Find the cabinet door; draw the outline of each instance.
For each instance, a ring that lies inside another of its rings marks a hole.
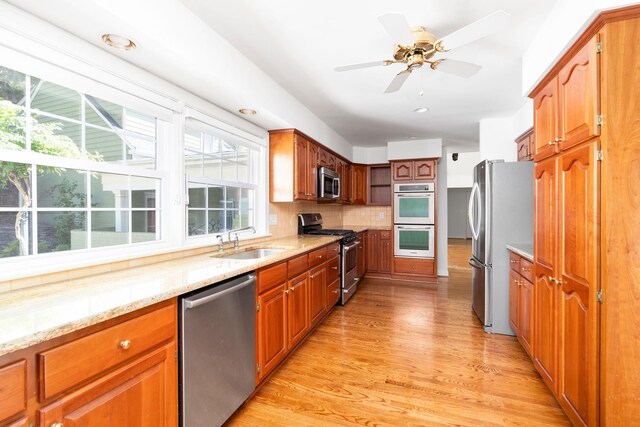
[[[307,200],[309,196],[308,185],[308,160],[307,162],[308,154],[308,141],[299,135],[294,135],[294,142],[294,200]]]
[[[317,173],[318,151],[318,146],[312,142],[308,142],[307,159],[307,168],[306,172],[307,180],[307,200],[317,200]]]
[[[341,176],[341,197],[344,203],[348,204],[352,203],[353,196],[352,185],[352,168],[351,164],[345,163],[343,169],[344,173]]]
[[[328,160],[329,154],[326,150],[322,149],[318,149],[318,158],[317,163],[318,167],[328,167]]]
[[[559,188],[560,207],[559,226],[560,230],[559,249],[559,280],[558,286],[560,304],[559,311],[559,331],[560,337],[559,360],[559,401],[575,425],[595,425],[597,421],[597,378],[598,364],[597,357],[599,345],[598,334],[598,305],[596,301],[596,293],[598,289],[598,263],[597,246],[598,242],[597,171],[598,164],[596,157],[597,141],[563,153],[560,159]]]
[[[379,272],[384,273],[391,273],[391,259],[392,255],[391,248],[391,241],[388,239],[382,240],[381,238],[380,242],[379,261],[378,259]]]
[[[177,426],[177,375],[175,356],[176,347],[172,344],[139,359],[58,400],[39,411],[40,425],[49,426],[57,422],[62,425],[79,427],[86,426]]]
[[[367,255],[368,271],[373,272],[378,272],[380,267],[379,264],[379,257],[380,239],[379,232],[370,230],[367,233]]]
[[[309,272],[309,324],[311,328],[320,320],[326,311],[326,299],[327,281],[326,264],[322,264]]]
[[[561,132],[559,146],[560,150],[564,150],[600,134],[600,126],[597,126],[595,120],[598,113],[599,98],[598,89],[598,60],[599,56],[596,51],[597,36],[593,37],[564,67],[558,75],[559,98],[559,123]]]
[[[278,364],[283,359],[287,352],[286,327],[286,300],[285,296],[286,282],[258,296],[258,301],[260,308],[258,315],[258,329],[257,333],[258,341],[258,363],[260,367],[259,379],[265,378]]]
[[[403,162],[392,162],[393,176],[394,181],[410,180],[414,179],[413,178],[413,161],[407,161]]]
[[[535,324],[533,333],[534,337],[533,356],[535,366],[551,390],[557,392],[557,366],[557,297],[556,286],[552,280],[555,278],[557,265],[557,208],[558,204],[557,191],[557,178],[556,157],[537,163],[534,168],[534,258],[535,266],[534,297],[536,301],[534,311]]]
[[[287,351],[294,347],[305,335],[309,328],[308,303],[308,273],[304,273],[296,278],[289,281],[286,295],[287,307],[286,324],[287,322]]]
[[[534,287],[532,283],[521,277],[520,282],[518,300],[518,336],[522,345],[529,354],[532,355],[533,332],[534,316],[533,318],[534,298]]]
[[[534,126],[535,148],[534,159],[538,161],[548,157],[556,153],[558,134],[558,114],[557,77],[556,77],[548,83],[534,99]]]
[[[366,204],[367,197],[366,192],[367,181],[366,180],[367,170],[366,166],[362,165],[353,165],[352,170],[353,180],[352,178],[353,186],[353,199],[352,203],[358,205],[362,205]]]
[[[525,138],[527,139],[517,141],[517,160],[520,161],[528,161],[529,159],[529,138]]]
[[[413,164],[414,179],[417,180],[423,180],[421,179],[431,180],[435,179],[436,173],[436,160],[420,160],[418,161],[414,161]]]
[[[518,327],[518,321],[519,317],[518,308],[519,307],[518,300],[519,296],[520,276],[514,271],[510,269],[509,286],[509,323],[511,328],[513,332],[517,335],[519,334]]]

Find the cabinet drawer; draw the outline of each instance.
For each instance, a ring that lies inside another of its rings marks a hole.
[[[327,249],[328,248],[324,247],[323,248],[313,251],[309,253],[309,268],[312,268],[318,265],[319,265],[327,260]]]
[[[340,258],[338,257],[333,257],[327,264],[327,283],[332,283],[332,282],[340,277]]]
[[[128,360],[172,339],[175,332],[177,316],[175,304],[172,304],[76,340],[39,354],[38,358],[40,377],[40,401],[45,400],[113,368]]]
[[[380,236],[380,239],[383,240],[390,240],[390,231],[381,231],[379,232]]]
[[[338,301],[340,297],[340,280],[338,279],[328,285],[326,295],[326,309],[328,310],[332,308]]]
[[[26,361],[22,360],[0,368],[0,422],[5,419],[12,417],[26,409]]]
[[[433,276],[435,271],[435,264],[433,259],[406,258],[396,257],[394,259],[394,270],[396,273],[417,275],[428,275]]]
[[[282,262],[282,263],[266,269],[259,271],[257,277],[257,290],[258,294],[268,291],[274,287],[286,282],[288,277],[287,274],[287,262]]]
[[[292,259],[287,262],[288,272],[288,278],[294,278],[307,271],[309,267],[308,262],[308,256],[309,255],[305,254]]]
[[[510,259],[509,264],[510,262],[510,268],[515,271],[519,273],[520,273],[520,261],[521,257],[513,252],[509,252]]]
[[[530,282],[531,282],[532,284],[534,275],[533,272],[533,263],[521,257],[520,262],[520,274],[526,279]]]
[[[330,259],[335,256],[339,256],[340,252],[340,244],[338,241],[327,246],[327,258]]]

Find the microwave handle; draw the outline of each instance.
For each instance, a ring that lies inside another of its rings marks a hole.
[[[340,182],[340,178],[335,178],[333,179],[334,193],[334,198],[338,198],[340,197],[340,193],[341,187],[340,189],[341,184]]]

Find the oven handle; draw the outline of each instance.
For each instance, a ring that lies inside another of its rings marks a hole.
[[[345,245],[344,244],[345,253],[357,247],[361,242],[360,240],[357,240],[352,243],[353,244]]]

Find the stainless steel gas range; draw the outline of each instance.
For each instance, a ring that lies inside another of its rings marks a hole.
[[[323,229],[322,226],[323,221],[320,213],[304,213],[298,215],[298,234],[323,235],[331,235],[342,236],[340,242],[341,246],[340,255],[341,291],[340,305],[344,305],[356,292],[359,279],[357,276],[357,256],[358,246],[360,242],[357,235],[353,230],[335,229]]]

